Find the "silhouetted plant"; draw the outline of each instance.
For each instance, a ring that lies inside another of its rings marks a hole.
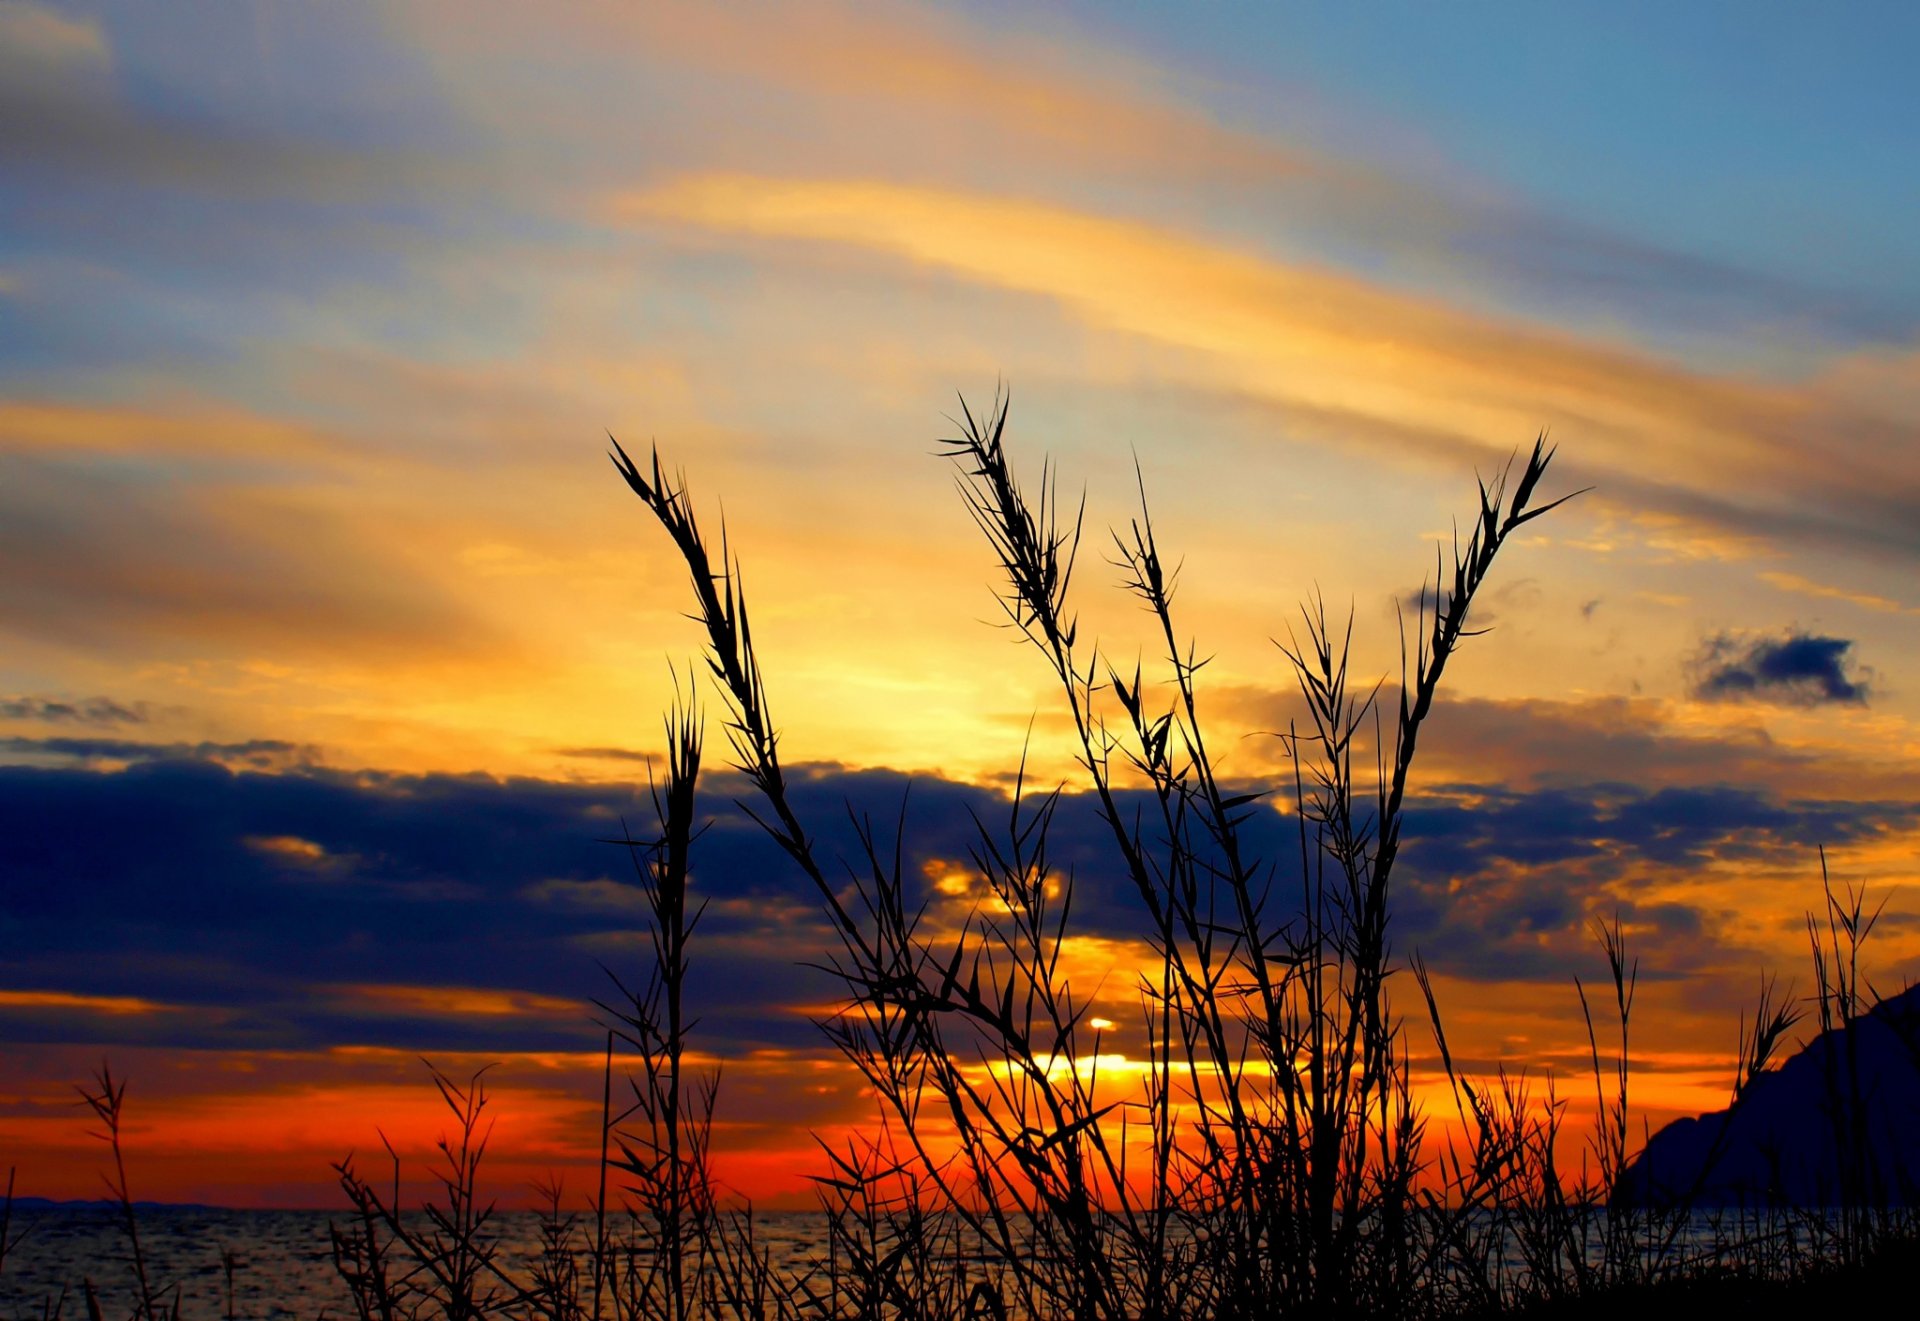
[[[1844,1265],[1858,1266],[1873,1249],[1889,1211],[1889,1174],[1875,1157],[1875,1136],[1870,1128],[1870,1108],[1859,1059],[1860,1034],[1853,1030],[1878,999],[1865,984],[1859,958],[1885,907],[1885,898],[1869,911],[1864,886],[1836,892],[1823,848],[1820,856],[1824,912],[1805,914],[1815,978],[1814,1008],[1823,1034],[1839,1029],[1838,1044],[1821,1055],[1826,1096],[1825,1111],[1834,1152],[1834,1203],[1840,1215],[1829,1223],[1835,1254]]]
[[[461,1083],[429,1064],[432,1081],[454,1122],[454,1131],[436,1140],[442,1163],[432,1172],[439,1189],[439,1199],[428,1199],[415,1217],[402,1212],[400,1157],[389,1142],[385,1144],[392,1164],[392,1192],[385,1194],[358,1174],[351,1154],[334,1165],[342,1189],[358,1215],[358,1224],[332,1230],[335,1265],[349,1286],[362,1319],[428,1316],[463,1321],[510,1315],[534,1300],[507,1272],[501,1259],[493,1202],[481,1198],[479,1172],[491,1134],[484,1067]]]
[[[1422,1124],[1410,1101],[1408,1058],[1390,1002],[1389,896],[1413,754],[1448,661],[1466,636],[1469,607],[1508,537],[1561,502],[1533,504],[1552,452],[1537,443],[1515,482],[1482,483],[1476,518],[1428,612],[1423,602],[1401,681],[1398,714],[1375,781],[1363,791],[1354,773],[1355,747],[1379,724],[1374,693],[1349,686],[1347,640],[1316,606],[1304,615],[1305,637],[1283,647],[1313,726],[1287,735],[1302,846],[1299,901],[1274,903],[1272,862],[1253,859],[1241,840],[1246,811],[1264,795],[1224,788],[1203,732],[1195,679],[1203,663],[1173,623],[1173,586],[1146,510],[1114,541],[1127,586],[1151,611],[1165,645],[1176,701],[1166,713],[1149,710],[1139,667],[1130,681],[1080,638],[1070,595],[1085,511],[1065,512],[1047,472],[1034,502],[1020,490],[1003,444],[1007,413],[1003,398],[981,419],[962,404],[962,434],[946,446],[959,467],[962,496],[1004,571],[1001,602],[1009,623],[1041,653],[1061,688],[1087,778],[1148,921],[1161,972],[1141,987],[1153,1042],[1146,1094],[1105,1101],[1078,1051],[1086,1005],[1058,973],[1072,884],[1046,865],[1046,839],[1059,791],[1030,807],[1017,789],[1005,831],[981,830],[973,860],[993,900],[951,937],[927,934],[907,896],[897,837],[890,851],[863,825],[864,860],[851,909],[828,880],[787,793],[736,562],[723,544],[717,571],[680,484],[669,484],[656,455],[645,472],[615,444],[615,465],[672,536],[690,570],[738,761],[768,806],[762,824],[821,892],[842,944],[830,964],[848,990],[848,1006],[825,1026],[895,1118],[938,1205],[968,1227],[1027,1309],[1080,1317],[1161,1316],[1202,1306],[1216,1315],[1266,1315],[1278,1304],[1331,1312],[1399,1307],[1414,1299],[1423,1250],[1413,1216]],[[1154,831],[1121,809],[1113,756],[1146,779],[1160,814]],[[1152,1137],[1147,1189],[1126,1178],[1127,1145],[1108,1125],[1124,1130],[1136,1112]],[[951,1158],[927,1145],[923,1109],[937,1113],[958,1148]],[[1169,1256],[1179,1257],[1181,1301],[1171,1295]],[[1109,728],[1105,693],[1126,723]]]
[[[690,851],[696,835],[695,806],[703,737],[697,705],[690,696],[667,720],[668,763],[665,783],[652,788],[659,833],[646,842],[623,838],[647,907],[652,957],[644,980],[631,988],[615,976],[622,999],[601,1007],[610,1019],[612,1039],[629,1047],[637,1070],[626,1075],[631,1101],[619,1114],[603,1116],[603,1170],[622,1177],[638,1242],[623,1246],[624,1271],[610,1280],[604,1183],[596,1209],[597,1239],[594,1279],[594,1314],[598,1316],[603,1295],[612,1302],[614,1318],[659,1316],[666,1321],[683,1321],[693,1312],[701,1253],[712,1231],[713,1191],[707,1156],[718,1075],[697,1081],[686,1076],[689,1021],[684,1000],[689,940],[705,906],[689,902]],[[619,1154],[605,1154],[608,1138]]]
[[[4,1197],[0,1197],[0,1273],[4,1272],[7,1259],[17,1242],[13,1228],[14,1193],[17,1168],[9,1167]]]
[[[556,1176],[536,1186],[539,1199],[539,1251],[531,1273],[530,1303],[552,1321],[582,1321],[591,1314],[586,1308],[589,1292],[581,1278],[581,1260],[585,1256],[590,1267],[598,1261],[591,1244],[582,1245],[579,1217],[564,1210],[564,1186]]]
[[[136,1321],[178,1321],[178,1290],[170,1307],[157,1298],[149,1273],[129,1184],[122,1145],[122,1125],[126,1087],[125,1080],[116,1081],[109,1065],[104,1063],[95,1076],[92,1088],[79,1087],[81,1097],[101,1127],[93,1135],[107,1145],[112,1156],[112,1173],[102,1176],[122,1221],[129,1247],[136,1288]],[[86,1290],[90,1309],[98,1310],[89,1280]]]

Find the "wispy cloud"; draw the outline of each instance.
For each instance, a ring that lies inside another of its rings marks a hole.
[[[24,695],[0,699],[0,718],[38,723],[107,726],[146,723],[150,713],[144,704],[127,704],[105,697],[74,699]]]
[[[1025,199],[861,180],[802,179],[705,173],[620,196],[613,208],[631,222],[860,248],[986,285],[1051,298],[1090,323],[1185,351],[1197,381],[1358,425],[1348,435],[1490,459],[1545,425],[1579,433],[1576,473],[1602,480],[1605,499],[1749,536],[1798,537],[1919,557],[1920,475],[1909,461],[1917,419],[1855,403],[1820,383],[1798,388],[1699,373],[1624,347],[1521,321],[1497,319],[1189,233]]]
[[[1910,606],[1884,596],[1816,581],[1799,574],[1782,571],[1765,571],[1759,575],[1761,580],[1784,591],[1810,596],[1841,601],[1881,613],[1894,614],[1920,614],[1920,607]]]
[[[390,984],[355,984],[320,988],[320,993],[337,999],[352,1010],[382,1016],[466,1017],[491,1018],[578,1019],[589,1007],[581,1001],[528,991],[479,987]]]
[[[170,1006],[136,996],[95,995],[56,990],[16,990],[0,989],[0,1010],[79,1010],[112,1016],[146,1015],[166,1011]]]
[[[148,648],[221,639],[242,644],[350,648],[469,646],[488,628],[423,572],[403,570],[348,510],[304,491],[222,483],[184,487],[126,467],[100,469],[33,454],[9,462],[9,480],[0,491],[0,624],[8,633],[97,647],[138,640]]]
[[[0,82],[67,79],[111,66],[111,54],[105,34],[96,20],[76,16],[31,0],[3,0],[0,4]]]
[[[316,748],[283,740],[259,739],[225,742],[167,743],[103,737],[31,737],[19,735],[0,737],[0,749],[39,760],[48,758],[124,766],[163,762],[197,761],[223,766],[261,770],[273,770],[315,763],[319,755]]]
[[[0,452],[54,456],[117,456],[186,463],[211,459],[246,459],[254,465],[295,462],[308,469],[339,455],[339,448],[298,423],[210,400],[194,404],[182,399],[142,407],[106,406],[68,401],[16,399],[0,399]]]

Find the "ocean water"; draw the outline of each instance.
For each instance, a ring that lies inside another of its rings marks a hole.
[[[170,1306],[177,1293],[181,1321],[321,1321],[355,1316],[350,1294],[333,1265],[329,1224],[348,1224],[346,1213],[154,1208],[139,1212],[139,1231],[154,1295]],[[123,1221],[115,1209],[91,1207],[17,1211],[13,1229],[20,1241],[0,1270],[0,1321],[84,1321],[83,1282],[92,1281],[107,1321],[133,1316],[138,1293]],[[826,1217],[818,1213],[756,1213],[754,1246],[787,1278],[813,1271],[815,1287],[822,1287],[829,1250]],[[1691,1217],[1672,1244],[1682,1259],[1729,1242],[1760,1243],[1763,1236],[1783,1231],[1817,1254],[1819,1215],[1760,1221],[1703,1212]],[[502,1213],[493,1220],[503,1268],[525,1283],[541,1251],[539,1218],[531,1212]],[[1509,1281],[1522,1264],[1509,1244],[1492,1263]],[[979,1258],[965,1252],[956,1257],[971,1278],[980,1278]],[[590,1232],[590,1221],[581,1217],[582,1241]],[[1590,1255],[1600,1247],[1597,1234],[1588,1243]]]
[[[178,1289],[183,1319],[227,1317],[230,1291],[222,1253],[232,1252],[231,1314],[261,1321],[352,1315],[351,1300],[332,1263],[327,1213],[177,1209],[142,1210],[137,1221],[154,1294],[170,1300]],[[132,1315],[138,1294],[124,1223],[118,1213],[102,1208],[16,1212],[15,1233],[23,1235],[0,1273],[0,1318],[41,1318],[65,1296],[64,1317],[84,1319],[83,1282],[91,1280],[107,1318]]]
[[[348,1223],[348,1215],[328,1212],[142,1208],[137,1221],[154,1296],[170,1303],[177,1289],[182,1321],[313,1321],[354,1316],[350,1294],[333,1265],[329,1222]],[[133,1315],[138,1294],[124,1223],[117,1211],[90,1207],[16,1212],[14,1233],[23,1236],[0,1270],[0,1321],[44,1321],[56,1314],[73,1321],[86,1318],[82,1282],[91,1280],[108,1321]],[[809,1213],[756,1215],[756,1237],[777,1263],[799,1263],[826,1250],[825,1218]],[[503,1264],[520,1277],[540,1255],[539,1220],[534,1213],[500,1213],[495,1219]],[[233,1256],[231,1282],[222,1256]]]

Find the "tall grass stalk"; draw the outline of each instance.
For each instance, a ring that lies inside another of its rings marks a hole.
[[[0,1201],[0,1273],[4,1273],[7,1258],[16,1244],[12,1227],[14,1204],[14,1195],[17,1167],[10,1166],[4,1196]]]
[[[93,1134],[110,1150],[112,1169],[103,1178],[111,1198],[120,1214],[129,1247],[136,1288],[136,1321],[168,1321],[178,1315],[178,1293],[171,1308],[157,1298],[149,1272],[127,1174],[122,1139],[122,1124],[127,1083],[124,1079],[116,1081],[108,1064],[103,1063],[90,1087],[79,1087],[80,1095],[100,1127]]]
[[[611,1042],[624,1043],[634,1064],[626,1079],[631,1099],[621,1112],[603,1118],[602,1189],[596,1211],[598,1248],[594,1292],[594,1316],[607,1297],[615,1318],[659,1317],[666,1321],[686,1321],[696,1306],[693,1287],[702,1247],[712,1236],[713,1196],[708,1157],[717,1075],[695,1081],[685,1067],[690,1024],[685,1002],[690,940],[705,903],[689,904],[690,856],[696,834],[695,809],[703,739],[698,707],[690,696],[668,716],[666,779],[652,787],[658,833],[646,842],[623,837],[648,914],[651,955],[644,980],[631,986],[614,976],[621,998],[601,1005],[610,1029],[609,1070],[614,1062]],[[607,1280],[605,1173],[616,1174],[645,1232],[625,1255],[628,1267],[620,1278]],[[618,1155],[606,1153],[610,1139]]]
[[[492,1132],[484,1067],[462,1082],[429,1064],[430,1077],[454,1125],[435,1142],[441,1161],[432,1171],[439,1195],[426,1201],[417,1215],[406,1214],[401,1203],[401,1157],[383,1136],[391,1167],[391,1190],[386,1192],[359,1174],[351,1154],[334,1165],[341,1186],[358,1220],[331,1230],[335,1267],[347,1283],[361,1321],[384,1321],[426,1315],[458,1321],[517,1315],[530,1298],[524,1285],[510,1276],[501,1257],[495,1202],[482,1196],[479,1174]]]
[[[1872,1252],[1881,1229],[1890,1221],[1889,1177],[1878,1159],[1859,1053],[1861,1034],[1853,1029],[1880,998],[1866,985],[1861,968],[1861,952],[1884,910],[1885,898],[1869,910],[1863,886],[1836,890],[1823,848],[1820,852],[1823,912],[1805,914],[1815,981],[1813,1004],[1822,1033],[1843,1028],[1840,1048],[1822,1053],[1825,1110],[1835,1158],[1833,1199],[1841,1214],[1832,1226],[1836,1255],[1845,1265],[1858,1266]]]

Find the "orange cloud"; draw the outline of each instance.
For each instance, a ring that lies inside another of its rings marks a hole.
[[[576,1019],[584,1007],[576,1000],[524,991],[466,987],[421,986],[394,984],[360,984],[331,987],[329,993],[360,1011],[407,1015],[422,1014],[439,1017],[523,1017]]]
[[[702,173],[616,197],[612,213],[632,224],[679,226],[768,240],[802,240],[867,250],[991,287],[1048,297],[1096,328],[1142,337],[1182,356],[1170,363],[1208,387],[1280,403],[1314,417],[1346,420],[1345,432],[1416,449],[1493,458],[1545,425],[1577,431],[1579,472],[1604,476],[1607,497],[1641,503],[1651,497],[1688,522],[1749,531],[1762,510],[1796,505],[1795,526],[1833,538],[1904,537],[1888,495],[1914,488],[1911,421],[1846,393],[1843,373],[1799,387],[1697,373],[1628,348],[1534,324],[1479,315],[1318,267],[1283,261],[1184,232],[1038,201],[864,179],[781,179],[730,173]],[[1842,517],[1836,508],[1850,498],[1873,515]]]
[[[116,1016],[145,1015],[172,1011],[178,1007],[139,997],[94,995],[50,990],[0,990],[0,1008],[37,1009],[77,1009],[95,1013]]]
[[[1920,609],[1877,594],[1852,590],[1818,582],[1799,574],[1781,571],[1769,571],[1759,574],[1761,580],[1781,590],[1798,594],[1842,601],[1881,613],[1915,615],[1920,615]]]
[[[521,55],[531,45],[549,47],[558,57],[578,59],[583,51],[622,50],[729,81],[785,90],[840,111],[834,133],[810,145],[817,155],[869,143],[875,123],[939,122],[945,154],[972,155],[1015,146],[1024,157],[1070,161],[1076,169],[1136,171],[1145,163],[1182,174],[1204,173],[1237,178],[1312,178],[1323,191],[1332,179],[1351,189],[1389,191],[1392,185],[1350,166],[1225,125],[1188,97],[1163,66],[1031,25],[996,31],[924,10],[885,9],[853,4],[764,4],[749,12],[684,2],[636,6],[615,3],[571,6],[564,16],[529,24],[515,6],[457,5],[407,5],[398,16],[422,45],[438,53],[496,58]]]
[[[1550,417],[1580,410],[1618,434],[1679,413],[1697,423],[1751,404],[1739,391],[1632,355],[1531,326],[1497,323],[1322,269],[1284,263],[1162,228],[1029,201],[868,181],[784,180],[709,173],[620,198],[616,210],[630,219],[666,220],[762,236],[812,239],[872,248],[993,285],[1054,297],[1095,323],[1206,354],[1250,370],[1238,383],[1317,407],[1450,433],[1477,452],[1493,441],[1502,451]],[[1754,457],[1736,435],[1703,436],[1712,449]],[[1716,455],[1695,449],[1687,461],[1705,467]]]
[[[139,407],[91,405],[63,401],[0,399],[0,451],[33,452],[56,456],[109,455],[178,459],[225,457],[261,461],[293,459],[311,462],[336,452],[336,446],[303,425],[220,403],[177,400]]]
[[[310,866],[322,863],[328,858],[327,850],[320,844],[299,836],[249,836],[243,842],[252,849],[297,865]]]

